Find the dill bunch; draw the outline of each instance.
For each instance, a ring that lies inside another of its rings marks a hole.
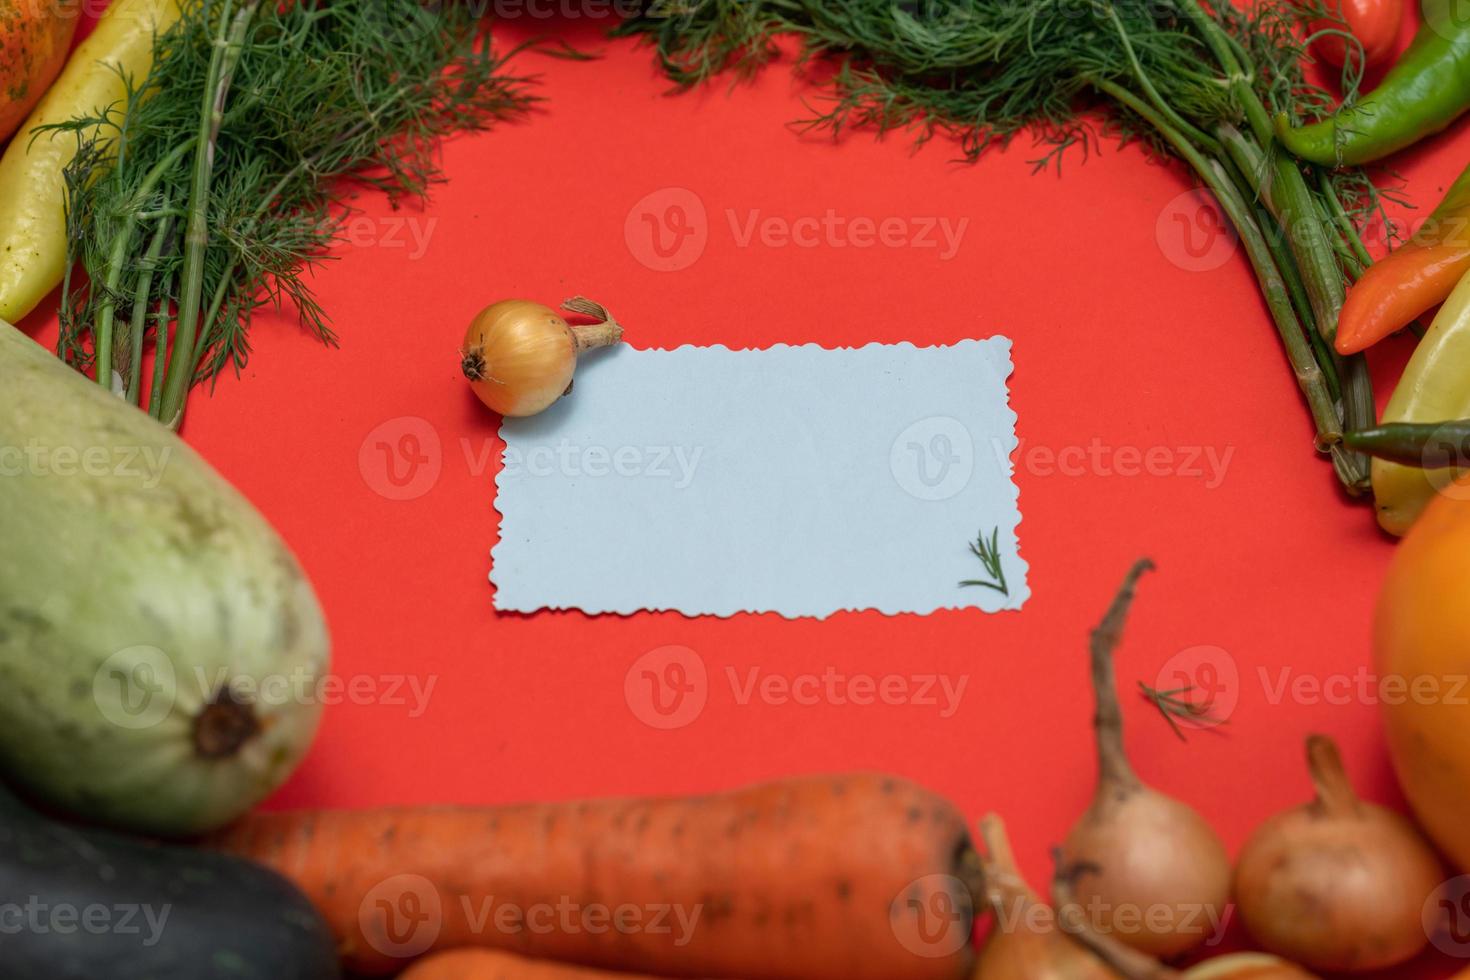
[[[790,34],[801,41],[801,66],[820,61],[829,98],[800,126],[839,133],[850,128],[909,131],[920,143],[941,134],[954,140],[969,161],[1027,132],[1044,148],[1036,168],[1059,165],[1070,150],[1086,154],[1104,137],[1138,141],[1189,166],[1236,227],[1260,283],[1313,422],[1316,449],[1330,456],[1344,488],[1355,497],[1369,493],[1368,460],[1342,446],[1343,432],[1373,422],[1376,410],[1364,358],[1340,358],[1331,347],[1347,284],[1370,263],[1360,235],[1371,220],[1385,220],[1383,192],[1364,170],[1322,171],[1278,153],[1271,121],[1277,113],[1316,119],[1337,104],[1330,93],[1309,83],[1303,69],[1310,21],[1332,17],[1324,4],[1260,0],[1247,8],[1189,0],[652,0],[619,31],[651,42],[666,73],[683,89],[727,71],[750,75],[777,55],[776,37]],[[1362,72],[1350,66],[1341,78],[1347,102],[1356,99]]]
[[[416,0],[300,0],[284,4],[254,0],[184,0],[183,18],[156,39],[154,65],[143,79],[129,79],[123,102],[52,128],[75,132],[81,149],[66,172],[70,270],[63,291],[59,353],[79,369],[95,368],[97,380],[142,406],[157,418],[177,427],[191,387],[247,360],[251,319],[259,307],[293,308],[307,329],[329,344],[336,338],[309,284],[310,270],[338,238],[347,195],[355,187],[372,187],[398,199],[423,197],[439,176],[434,154],[435,140],[454,131],[480,129],[525,110],[531,101],[521,79],[509,76],[471,6],[455,3],[422,5]],[[155,346],[152,384],[141,377],[147,337]]]

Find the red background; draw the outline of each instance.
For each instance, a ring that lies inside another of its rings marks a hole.
[[[1322,680],[1367,666],[1373,601],[1392,547],[1366,507],[1346,503],[1312,444],[1306,414],[1244,258],[1203,273],[1180,268],[1180,214],[1205,241],[1188,174],[1132,148],[1068,159],[1064,174],[1033,175],[1027,140],[969,167],[943,139],[915,152],[907,139],[805,137],[787,126],[817,94],[780,63],[750,84],[670,96],[646,49],[600,37],[608,21],[519,18],[499,32],[506,43],[554,30],[603,56],[586,64],[526,53],[516,61],[546,100],[528,120],[444,145],[445,183],[426,205],[396,212],[430,237],[421,257],[382,199],[363,195],[354,237],[315,278],[342,339],[339,350],[319,346],[285,318],[261,317],[248,370],[195,397],[184,435],[279,527],[314,579],[334,633],[336,672],[378,688],[405,674],[436,685],[422,716],[384,702],[331,706],[309,759],[272,806],[353,806],[424,801],[480,803],[590,795],[697,792],[799,772],[875,768],[901,773],[946,793],[973,815],[1001,811],[1032,881],[1047,880],[1050,848],[1086,805],[1094,784],[1085,640],[1131,561],[1148,554],[1160,570],[1144,582],[1119,660],[1131,753],[1143,776],[1208,813],[1233,850],[1266,815],[1310,797],[1300,740],[1314,730],[1337,736],[1365,796],[1400,806],[1373,704],[1270,698],[1281,671]],[[678,615],[496,614],[486,574],[498,524],[493,479],[497,423],[458,378],[456,348],[469,317],[495,299],[520,296],[551,303],[580,291],[605,302],[626,325],[632,345],[898,342],[933,344],[1002,333],[1014,339],[1022,552],[1034,594],[1021,613],[841,614],[822,622],[765,615],[691,619]],[[944,674],[969,681],[959,712],[947,719],[928,706],[739,704],[724,676],[737,673]],[[970,219],[959,252],[947,262],[929,248],[740,247],[727,216],[821,217],[829,208],[843,216]],[[1179,741],[1135,691],[1181,650],[1217,646],[1236,670],[1239,702],[1224,728]],[[710,670],[708,705],[690,726],[665,732],[642,723],[624,697],[624,675],[643,653],[673,643],[694,649]],[[642,198],[670,187],[692,190],[706,210],[707,249],[690,267],[665,273],[638,261],[647,249],[624,225]],[[1224,479],[1051,472],[1040,453],[1092,446],[1233,451]],[[438,479],[415,500],[385,499],[381,463],[359,452],[375,428],[413,415],[428,420],[440,442]],[[1396,162],[1410,199],[1431,207],[1470,153],[1463,126]],[[54,341],[54,300],[21,325],[44,343]],[[1417,977],[1447,976],[1450,961],[1426,956]],[[1378,366],[1384,396],[1403,349]]]

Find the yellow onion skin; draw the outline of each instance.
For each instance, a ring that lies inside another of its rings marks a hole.
[[[1080,943],[1070,937],[1056,925],[1048,908],[1009,929],[996,926],[981,952],[972,980],[1121,980],[1121,975],[1108,967]]]
[[[1210,938],[1216,924],[1221,922],[1230,897],[1230,863],[1223,841],[1197,811],[1148,787],[1105,778],[1091,807],[1072,831],[1063,848],[1063,865],[1084,870],[1073,883],[1074,895],[1095,927],[1134,949],[1165,960],[1193,948]]]
[[[1216,958],[1193,967],[1184,974],[1184,980],[1318,980],[1315,976],[1294,964],[1270,955],[1258,953],[1239,953]]]
[[[573,329],[557,312],[541,304],[524,300],[507,300],[490,305],[473,319],[466,333],[463,348],[464,370],[476,395],[488,407],[506,417],[530,416],[545,410],[567,392],[575,373],[578,345]]]
[[[1411,959],[1424,949],[1429,939],[1422,920],[1424,906],[1446,879],[1436,854],[1409,821],[1388,809],[1361,801],[1350,788],[1332,740],[1314,736],[1308,746],[1319,799],[1270,817],[1248,840],[1239,857],[1235,875],[1236,902],[1244,926],[1262,948],[1314,969],[1331,972],[1357,972],[1390,968]]]
[[[982,861],[987,902],[993,913],[992,928],[978,958],[972,980],[1122,980],[1122,975],[1107,966],[1099,957],[1060,927],[1053,910],[1042,901],[1021,875],[1002,819],[990,813],[980,821],[980,838],[987,852]]]

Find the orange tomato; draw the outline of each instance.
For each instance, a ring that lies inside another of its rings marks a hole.
[[[1329,0],[1328,7],[1340,13],[1350,33],[1362,44],[1368,66],[1372,67],[1386,63],[1396,53],[1397,41],[1404,17],[1403,0]],[[1319,38],[1313,45],[1313,51],[1319,57],[1337,67],[1344,66],[1348,55],[1349,43],[1341,36],[1335,34]],[[1314,33],[1325,30],[1342,30],[1342,24],[1332,20],[1320,20],[1311,25]]]
[[[1379,602],[1374,632],[1379,698],[1385,718],[1390,750],[1399,780],[1423,827],[1461,872],[1470,872],[1470,477],[1447,487],[1433,500],[1397,549]]]
[[[53,82],[65,63],[78,22],[79,4],[76,0],[0,0],[0,142],[14,133]]]

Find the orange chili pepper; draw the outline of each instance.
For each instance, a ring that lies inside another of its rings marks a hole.
[[[1361,351],[1412,323],[1418,317],[1444,302],[1470,269],[1470,169],[1466,170],[1450,189],[1444,200],[1410,242],[1371,267],[1349,291],[1339,322],[1335,345],[1340,354],[1349,355]]]

